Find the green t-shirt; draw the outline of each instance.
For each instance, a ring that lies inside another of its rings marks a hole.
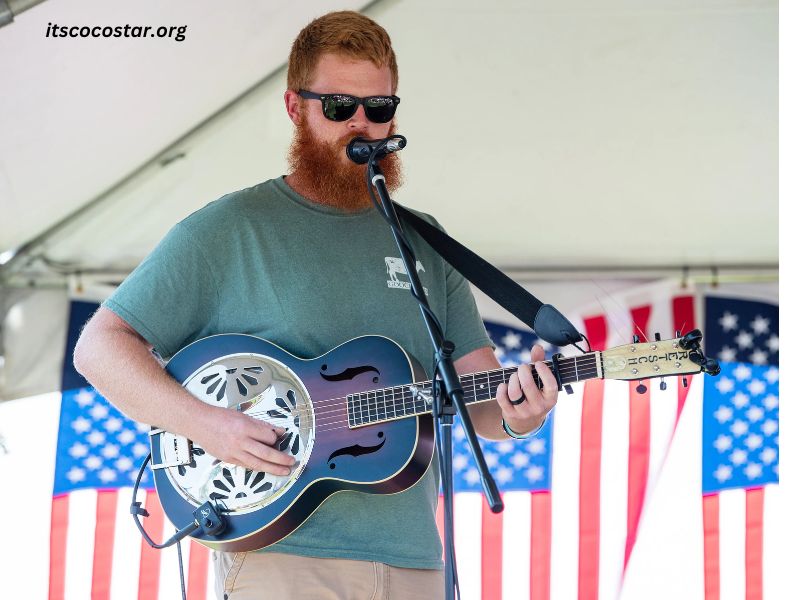
[[[219,198],[175,225],[161,242],[103,305],[134,327],[164,359],[199,338],[222,333],[244,333],[264,338],[302,358],[316,357],[356,336],[375,334],[393,338],[429,372],[434,358],[418,305],[407,289],[407,276],[390,267],[399,254],[389,228],[374,208],[351,214],[308,201],[279,178]],[[384,496],[345,491],[331,496],[295,533],[265,549],[309,556],[372,560],[402,567],[441,568],[441,546],[435,522],[439,469],[434,460],[421,480],[404,492]],[[467,282],[414,232],[406,228],[419,262],[417,269],[431,306],[445,330],[445,336],[456,344],[454,359],[490,344]]]

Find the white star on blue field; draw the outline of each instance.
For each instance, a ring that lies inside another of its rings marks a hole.
[[[710,296],[706,300],[706,329],[705,343],[707,355],[720,361],[721,373],[719,377],[706,379],[704,390],[703,449],[703,492],[712,493],[725,489],[758,487],[778,481],[779,428],[778,406],[779,355],[778,348],[778,305]]]

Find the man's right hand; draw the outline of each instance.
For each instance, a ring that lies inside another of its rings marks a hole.
[[[274,447],[286,432],[284,428],[274,426],[235,410],[215,407],[209,407],[202,419],[202,427],[191,440],[219,460],[241,466],[256,471],[262,471],[277,475],[288,475],[296,460],[291,456],[278,450]]]
[[[126,322],[109,309],[101,307],[86,325],[76,345],[74,363],[78,371],[104,396],[130,418],[187,437],[219,460],[232,463],[246,468],[285,476],[295,462],[293,458],[274,447],[286,431],[231,409],[215,407],[204,403],[193,396],[167,373],[151,353],[151,346]]]

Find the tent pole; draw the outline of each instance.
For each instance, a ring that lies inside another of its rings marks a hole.
[[[45,0],[0,0],[0,27],[13,22],[15,16],[28,9],[44,1]]]

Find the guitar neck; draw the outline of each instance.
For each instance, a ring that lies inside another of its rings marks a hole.
[[[352,394],[347,396],[348,421],[351,428],[425,414],[432,412],[432,380]],[[518,370],[514,366],[460,376],[460,381],[466,405],[495,399],[499,384],[508,382],[512,374]],[[563,384],[573,383],[603,377],[602,354],[598,351],[574,357],[558,359],[558,371]],[[537,386],[541,387],[541,382],[537,372],[533,369],[533,376]],[[555,373],[553,361],[544,361],[550,370]]]

